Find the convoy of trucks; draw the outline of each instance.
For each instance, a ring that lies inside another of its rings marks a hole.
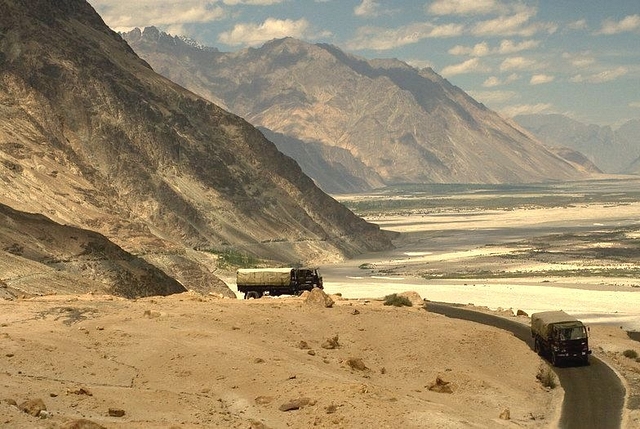
[[[304,291],[309,291],[316,287],[322,289],[323,285],[322,277],[319,274],[317,269],[307,268],[263,268],[259,269],[237,269],[237,290],[244,293],[244,299],[259,298],[265,295],[273,296],[288,295],[298,295]]]
[[[569,315],[563,311],[547,311],[531,314],[531,333],[534,340],[534,349],[539,355],[547,357],[555,367],[569,361],[576,361],[583,364],[588,364],[590,352],[588,341],[588,328],[580,321],[574,317]]]

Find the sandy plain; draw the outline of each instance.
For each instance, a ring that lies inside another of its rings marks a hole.
[[[627,388],[624,428],[640,428],[640,362],[622,355],[626,350],[640,351],[640,347],[626,332],[637,328],[640,309],[638,277],[610,273],[634,273],[633,251],[624,258],[588,258],[594,249],[635,245],[638,236],[638,203],[613,204],[599,201],[576,205],[512,206],[508,209],[446,207],[365,215],[384,228],[400,232],[394,251],[322,267],[326,291],[335,302],[330,309],[299,296],[244,301],[190,293],[134,300],[95,295],[52,295],[0,303],[0,427],[17,428],[378,428],[556,428],[564,392],[560,386],[549,390],[535,378],[548,365],[522,342],[506,331],[429,313],[420,306],[422,299],[468,304],[527,324],[528,316],[514,316],[514,310],[533,311],[562,308],[583,318],[590,324],[593,353],[619,372]],[[384,306],[382,296],[402,291],[416,291],[413,307]],[[35,417],[19,410],[18,406],[39,398],[47,409]],[[226,272],[222,278],[234,289],[233,272]]]

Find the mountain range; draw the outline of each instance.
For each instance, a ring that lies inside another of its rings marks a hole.
[[[536,114],[514,116],[514,120],[542,141],[545,145],[559,147],[566,147],[576,150],[583,154],[601,170],[606,173],[615,173],[636,174],[640,173],[640,142],[637,138],[640,134],[640,119],[627,121],[615,130],[610,126],[603,126],[582,123],[564,115],[556,114]]]
[[[590,169],[549,150],[516,123],[501,117],[428,68],[418,70],[398,60],[368,60],[348,54],[333,45],[308,43],[291,38],[273,40],[258,48],[249,48],[235,52],[222,52],[212,47],[206,48],[180,37],[161,32],[153,26],[121,34],[131,47],[159,73],[242,117],[262,130],[283,152],[295,158],[301,166],[325,191],[333,193],[361,191],[402,183],[512,183],[572,180],[587,177]]]
[[[0,0],[0,179],[3,183],[0,204],[19,213],[39,214],[40,232],[31,234],[21,222],[5,222],[0,225],[0,237],[5,237],[0,259],[32,266],[31,253],[10,250],[38,248],[48,244],[48,257],[35,257],[38,264],[78,257],[82,251],[59,254],[65,247],[48,243],[72,235],[96,232],[127,254],[145,259],[187,289],[205,290],[220,283],[214,280],[215,262],[218,252],[232,251],[288,263],[300,263],[336,260],[366,251],[384,250],[391,246],[389,234],[366,222],[319,189],[291,158],[282,154],[262,133],[241,118],[157,74],[108,26],[85,0]],[[78,263],[54,265],[62,271],[74,264],[74,276],[90,273],[90,265]],[[77,232],[61,234],[45,232],[67,227],[77,228]],[[2,280],[8,286],[19,282],[3,271]],[[176,290],[157,287],[158,294]],[[142,295],[155,293],[141,290]]]

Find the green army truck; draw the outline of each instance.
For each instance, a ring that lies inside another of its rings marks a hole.
[[[255,299],[260,298],[265,295],[271,296],[290,295],[298,295],[305,291],[310,291],[315,287],[323,289],[323,281],[317,269],[307,268],[262,268],[260,269],[241,269],[237,270],[237,290],[244,293],[244,299]]]
[[[531,331],[534,342],[534,350],[541,356],[547,357],[554,366],[573,361],[583,364],[588,364],[590,352],[588,341],[588,328],[579,320],[563,311],[548,311],[531,314]]]

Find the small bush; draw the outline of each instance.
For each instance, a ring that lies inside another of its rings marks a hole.
[[[404,306],[408,306],[410,307],[412,306],[412,302],[406,297],[395,294],[391,294],[384,297],[384,305],[390,305],[398,307]]]
[[[542,364],[539,368],[536,378],[543,386],[548,388],[553,389],[557,386],[557,382],[555,373],[546,365]]]
[[[638,358],[638,354],[635,350],[631,349],[628,349],[623,352],[623,354],[624,356],[631,359],[635,359]]]

